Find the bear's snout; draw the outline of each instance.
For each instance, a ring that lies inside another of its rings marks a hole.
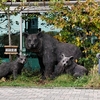
[[[35,48],[37,46],[35,44],[31,44],[31,48]]]

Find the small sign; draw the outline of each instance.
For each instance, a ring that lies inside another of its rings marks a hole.
[[[4,54],[18,54],[17,50],[18,46],[10,45],[12,46],[6,45],[4,46],[5,50]]]

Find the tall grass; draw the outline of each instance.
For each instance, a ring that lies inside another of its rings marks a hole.
[[[91,88],[100,88],[100,74],[98,72],[98,66],[99,65],[95,66],[90,70],[88,77],[88,82],[86,86],[86,87]]]

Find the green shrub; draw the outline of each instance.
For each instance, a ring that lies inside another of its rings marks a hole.
[[[94,0],[87,0],[84,2],[80,2],[82,1],[78,0],[75,4],[71,5],[71,9],[61,1],[52,3],[50,6],[51,7],[51,11],[43,15],[41,15],[41,18],[47,22],[47,23],[51,25],[51,24],[58,28],[62,29],[60,33],[59,33],[60,35],[55,36],[59,41],[72,43],[76,45],[80,48],[81,48],[82,52],[83,52],[84,56],[83,58],[79,60],[80,63],[85,65],[85,67],[89,69],[93,67],[93,65],[97,64],[96,54],[99,52],[100,52],[100,7],[98,3]],[[58,7],[59,5],[59,9]]]

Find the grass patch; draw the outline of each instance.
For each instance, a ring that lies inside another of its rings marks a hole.
[[[73,84],[74,78],[72,76],[65,74],[64,74],[60,76],[50,82],[50,83],[44,85],[47,87],[72,87],[72,82]]]
[[[91,88],[99,88],[100,86],[100,75],[98,73],[98,66],[94,66],[90,71],[88,76],[84,76],[80,78],[76,79],[69,75],[65,74],[62,75],[58,77],[53,80],[48,79],[44,80],[44,81],[40,79],[41,76],[39,72],[35,72],[34,74],[34,72],[30,74],[28,72],[28,75],[25,71],[21,74],[23,75],[17,76],[19,77],[15,80],[12,80],[12,78],[8,79],[10,80],[6,80],[4,79],[0,80],[0,86],[13,86],[28,87],[76,87]]]

